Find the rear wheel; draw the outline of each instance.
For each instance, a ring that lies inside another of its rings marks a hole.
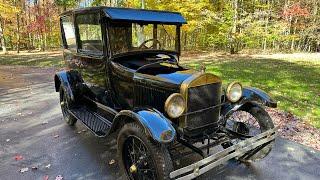
[[[69,111],[72,106],[72,102],[67,98],[67,94],[62,87],[61,85],[59,90],[60,96],[60,104],[63,116],[63,117],[65,121],[69,126],[72,126],[76,123],[77,119],[73,116],[71,115]]]
[[[274,128],[274,125],[268,113],[261,107],[257,105],[247,105],[232,114],[228,118],[226,122],[226,128],[230,131],[235,132],[240,135],[239,138],[234,138],[228,143],[222,144],[223,147],[226,148],[234,144],[236,144],[245,139],[249,137],[252,137],[257,135],[270,129]],[[239,159],[240,161],[247,162],[258,160],[263,158],[269,154],[275,141],[272,141],[266,145],[261,146],[249,152],[245,155]]]
[[[128,123],[123,126],[119,133],[118,138],[118,155],[121,168],[124,170],[129,180],[130,179],[137,179],[141,180],[146,179],[169,179],[169,174],[173,169],[171,159],[167,148],[162,145],[152,141],[145,133],[144,129],[136,123]]]

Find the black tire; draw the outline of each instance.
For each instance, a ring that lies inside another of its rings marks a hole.
[[[60,104],[63,116],[63,118],[65,121],[69,126],[74,126],[77,121],[77,119],[67,111],[73,106],[73,103],[69,101],[68,97],[67,99],[67,95],[64,91],[63,87],[61,85],[59,89],[60,99]]]
[[[173,171],[173,167],[170,155],[167,148],[163,145],[157,143],[150,139],[145,133],[144,129],[136,123],[128,123],[123,126],[120,131],[117,139],[118,149],[119,164],[122,170],[125,172],[128,179],[169,179],[169,174]],[[133,156],[132,152],[137,152],[132,149],[132,147],[137,147],[133,144],[140,142],[139,148],[141,153],[137,154],[137,156]],[[133,162],[135,158],[138,159],[137,162]],[[131,167],[135,167],[136,171],[132,171],[135,169]],[[141,170],[143,169],[151,169],[149,170]],[[132,144],[132,146],[129,145]],[[154,171],[151,170],[154,169]]]
[[[252,135],[253,136],[266,131],[274,128],[274,125],[272,120],[268,113],[265,110],[265,109],[258,105],[247,105],[235,112],[235,113],[240,111],[248,113],[255,119],[258,124],[258,126],[253,123],[250,124],[256,130],[259,128],[259,133]],[[238,159],[242,162],[249,162],[256,161],[262,159],[268,155],[272,149],[273,145],[274,145],[274,141],[271,141],[270,143],[264,146],[261,146],[248,153],[240,158]],[[234,143],[227,143],[222,145],[225,149]]]

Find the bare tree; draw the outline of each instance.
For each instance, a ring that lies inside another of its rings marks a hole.
[[[3,53],[7,54],[5,53],[7,53],[6,48],[6,44],[4,34],[4,23],[1,17],[0,18],[0,37],[1,45]]]

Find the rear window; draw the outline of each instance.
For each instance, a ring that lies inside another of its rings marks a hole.
[[[71,49],[75,49],[76,51],[76,40],[74,24],[73,25],[72,17],[69,16],[65,16],[61,18],[61,20],[64,36],[64,44],[65,48]]]
[[[92,13],[90,14],[80,14],[76,16],[76,22],[78,26],[79,32],[79,41],[80,39],[79,46],[79,50],[85,52],[90,52],[95,53],[102,54],[103,48],[102,41],[102,37],[101,26],[99,22],[100,17],[98,13]]]

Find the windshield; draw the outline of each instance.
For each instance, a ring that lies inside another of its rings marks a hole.
[[[110,46],[112,54],[113,55],[129,52],[137,51],[154,50],[159,50],[174,51],[178,52],[177,45],[176,47],[177,39],[176,31],[177,25],[151,24],[143,24],[143,25],[135,23],[126,23],[120,22],[122,23],[112,23],[109,27],[109,32]]]

